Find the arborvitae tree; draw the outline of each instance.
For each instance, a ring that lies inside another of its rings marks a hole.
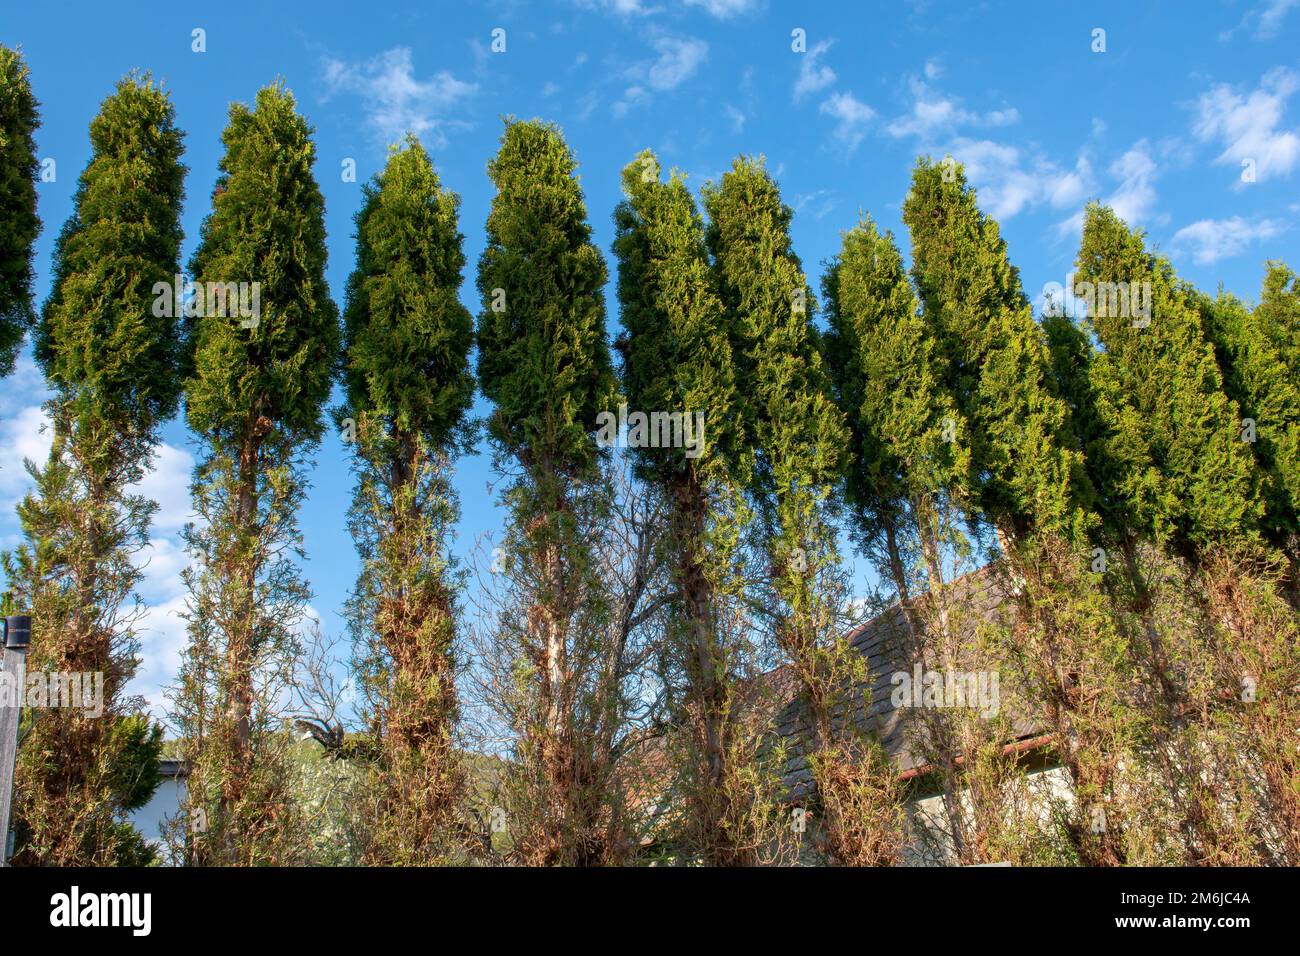
[[[1300,369],[1300,278],[1282,263],[1275,261],[1268,264],[1260,300],[1255,310],[1256,320],[1272,345],[1282,370]],[[1286,450],[1280,449],[1274,461],[1278,485],[1288,494],[1294,514],[1300,512],[1300,468]],[[1291,599],[1293,604],[1300,606],[1300,537],[1294,533],[1283,543],[1291,560]]]
[[[455,687],[456,580],[448,546],[457,508],[450,482],[451,461],[471,438],[466,416],[475,389],[467,358],[473,342],[473,318],[457,297],[465,261],[458,224],[459,197],[442,186],[426,151],[412,135],[402,148],[392,148],[385,170],[364,188],[362,208],[357,215],[357,265],[350,278],[344,316],[347,405],[337,413],[345,429],[354,429],[358,483],[350,523],[363,564],[349,612],[362,695],[370,702],[369,728],[379,751],[379,810],[369,854],[373,861],[417,866],[449,859],[464,775],[453,744],[458,710]]]
[[[31,90],[30,71],[20,53],[0,44],[0,378],[11,371],[24,334],[35,319],[32,296],[34,242],[40,230],[37,208],[36,182],[39,168],[34,136],[39,124],[38,103]]]
[[[592,580],[591,522],[601,522],[608,495],[601,476],[602,451],[595,440],[599,414],[615,407],[615,381],[606,338],[603,287],[607,277],[605,264],[591,237],[573,155],[553,124],[507,119],[500,150],[487,169],[497,191],[487,223],[487,242],[476,277],[483,304],[477,323],[478,374],[481,391],[496,406],[488,422],[498,464],[512,478],[504,496],[511,518],[498,560],[529,580],[524,621],[500,620],[506,651],[516,663],[516,689],[507,713],[516,737],[508,827],[518,859],[532,863],[589,864],[611,859],[621,848],[610,843],[620,811],[613,804],[613,755],[607,746],[618,709],[604,669],[608,661],[600,619],[609,615]]]
[[[1263,327],[1275,346],[1282,361],[1291,369],[1300,365],[1300,278],[1280,261],[1272,261],[1268,265],[1259,303],[1256,310]]]
[[[1106,446],[1121,472],[1117,489],[1130,506],[1141,530],[1193,561],[1204,548],[1233,539],[1258,541],[1263,510],[1258,475],[1249,444],[1242,439],[1241,411],[1227,394],[1192,291],[1180,284],[1168,262],[1145,251],[1142,233],[1131,231],[1111,209],[1094,204],[1088,207],[1077,266],[1075,295],[1096,301],[1089,322],[1104,348],[1093,363],[1093,380],[1107,433]],[[1134,314],[1133,302],[1148,289],[1149,317]],[[1119,290],[1128,290],[1129,308],[1119,296]]]
[[[186,383],[187,420],[204,445],[193,485],[195,512],[204,521],[189,530],[190,644],[176,696],[176,710],[190,764],[188,811],[205,826],[191,826],[191,858],[208,863],[248,864],[288,860],[294,850],[289,795],[285,792],[284,737],[275,712],[296,651],[295,627],[302,621],[309,592],[292,559],[301,549],[295,514],[305,490],[305,459],[322,436],[322,405],[328,398],[340,341],[338,315],[324,278],[326,254],[323,198],[312,173],[316,154],[308,123],[296,111],[293,95],[278,83],[259,90],[254,109],[233,103],[223,141],[226,151],[190,273],[203,288],[186,307],[190,376]]]
[[[1296,365],[1288,362],[1288,337],[1278,332],[1287,325],[1277,322],[1278,304],[1286,301],[1284,296],[1270,295],[1272,286],[1286,286],[1275,277],[1279,267],[1273,266],[1265,281],[1265,301],[1253,311],[1236,298],[1221,291],[1217,299],[1200,298],[1206,335],[1213,344],[1227,395],[1236,402],[1242,414],[1242,436],[1252,447],[1264,473],[1265,526],[1270,542],[1286,550],[1293,563],[1300,562],[1300,382]]]
[[[869,552],[876,553],[900,600],[908,604],[914,592],[909,569],[917,563],[908,549],[908,526],[915,522],[926,565],[939,572],[939,551],[947,545],[941,513],[946,510],[948,490],[965,486],[970,457],[961,417],[948,390],[940,346],[920,312],[901,257],[891,233],[882,233],[866,218],[843,236],[841,254],[830,265],[822,283],[829,328],[826,352],[836,395],[852,436],[845,481],[846,498],[858,533]]]
[[[1075,543],[1087,539],[1090,489],[1070,426],[1068,407],[1054,391],[1048,347],[1022,288],[1018,269],[1011,264],[997,222],[980,211],[959,163],[919,160],[902,213],[912,238],[913,272],[926,319],[937,331],[949,386],[971,433],[972,502],[982,518],[998,529],[1007,545],[1031,531],[1058,534]]]
[[[816,305],[789,236],[792,213],[760,161],[741,156],[719,182],[705,186],[704,202],[709,218],[706,240],[729,321],[744,421],[757,457],[751,488],[762,522],[762,548],[769,573],[762,592],[780,656],[792,665],[808,720],[803,743],[821,807],[819,847],[836,861],[861,862],[861,822],[843,813],[862,806],[866,788],[888,786],[875,776],[881,764],[862,757],[872,742],[858,739],[856,722],[843,718],[858,707],[865,660],[844,640],[848,623],[846,589],[828,504],[849,438],[842,413],[834,406],[822,361],[820,339],[812,320]]]
[[[712,864],[741,865],[756,861],[764,836],[754,825],[766,816],[761,806],[770,787],[761,786],[751,754],[755,739],[744,732],[738,677],[753,663],[752,650],[737,641],[725,623],[740,602],[743,580],[737,572],[737,544],[747,517],[740,494],[753,463],[746,447],[726,317],[714,285],[704,241],[704,226],[683,176],[674,172],[665,183],[653,151],[645,150],[622,171],[625,199],[615,211],[618,289],[624,333],[616,344],[622,356],[622,385],[631,414],[682,416],[681,442],[634,450],[640,476],[662,490],[672,509],[668,562],[672,570],[672,607],[662,669],[680,745],[673,761],[680,778],[673,790],[684,795],[680,854]]]
[[[1160,708],[1152,710],[1153,757],[1161,764],[1187,861],[1255,863],[1268,858],[1279,841],[1261,831],[1291,827],[1298,804],[1280,781],[1295,770],[1295,753],[1280,744],[1274,729],[1294,719],[1293,696],[1280,690],[1296,678],[1299,661],[1274,588],[1278,568],[1264,545],[1266,474],[1255,459],[1241,408],[1228,392],[1210,336],[1222,324],[1195,290],[1177,278],[1167,261],[1146,251],[1142,233],[1130,230],[1110,209],[1093,204],[1087,210],[1073,294],[1089,304],[1089,330],[1103,346],[1091,354],[1088,383],[1095,437],[1090,442],[1110,523],[1119,528],[1129,576],[1148,635],[1150,670],[1158,683]],[[1130,553],[1134,536],[1149,539],[1138,561]],[[1179,560],[1182,569],[1167,566],[1166,553]],[[1267,692],[1243,692],[1242,686],[1269,688]]]
[[[147,76],[132,75],[121,81],[90,125],[92,156],[78,183],[73,214],[64,227],[56,246],[53,287],[36,333],[35,352],[55,395],[46,407],[54,426],[53,446],[46,467],[29,469],[37,485],[18,508],[27,544],[4,560],[15,608],[31,608],[34,635],[28,669],[102,680],[102,715],[67,706],[27,712],[31,727],[21,749],[17,773],[18,860],[57,865],[99,865],[137,861],[150,854],[124,817],[140,800],[129,772],[141,742],[156,747],[159,730],[133,715],[144,703],[124,692],[140,661],[135,625],[141,611],[133,590],[143,574],[135,558],[148,544],[149,520],[157,505],[130,490],[151,468],[161,424],[175,413],[178,397],[178,334],[175,320],[154,307],[159,288],[169,289],[180,262],[183,134],[175,125],[171,97]],[[144,779],[158,783],[152,766]]]
[[[892,586],[906,623],[908,651],[934,670],[954,667],[956,612],[947,598],[947,554],[960,554],[968,547],[957,525],[960,507],[953,490],[965,488],[969,457],[965,428],[946,383],[940,346],[921,313],[893,234],[881,231],[867,217],[843,236],[840,255],[830,263],[822,282],[828,325],[826,355],[834,393],[848,424],[851,441],[843,486],[855,536]],[[961,799],[960,766],[971,759],[953,722],[939,710],[922,710],[916,715],[924,729],[918,740],[943,780],[943,796],[953,842],[961,855],[969,841],[967,815]]]
[[[1115,863],[1126,858],[1122,817],[1116,802],[1115,755],[1132,747],[1138,730],[1122,695],[1127,684],[1128,642],[1108,608],[1088,556],[1096,524],[1093,495],[1067,405],[1057,391],[1046,337],[1036,322],[996,222],[981,211],[959,163],[919,160],[903,212],[913,243],[913,273],[928,323],[937,330],[951,390],[971,432],[971,482],[968,499],[980,520],[996,529],[1017,610],[1017,621],[1000,646],[1025,700],[1033,705],[1035,719],[1052,730],[1060,757],[1071,775],[1076,800],[1064,825],[1072,853],[1091,863]],[[1109,806],[1110,825],[1098,828],[1095,821]],[[1080,695],[1080,683],[1096,688],[1095,696]]]

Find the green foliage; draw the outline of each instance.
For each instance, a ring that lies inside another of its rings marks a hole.
[[[897,522],[912,499],[964,484],[969,463],[968,443],[958,440],[966,431],[947,386],[940,345],[920,311],[892,233],[880,233],[871,218],[866,218],[843,236],[841,254],[830,263],[822,282],[827,318],[826,356],[837,400],[846,417],[851,437],[845,492],[865,538],[876,539],[886,522]]]
[[[542,122],[509,120],[488,173],[497,189],[487,223],[487,246],[480,259],[476,283],[484,304],[477,323],[478,377],[483,394],[497,406],[489,422],[490,433],[502,450],[535,467],[576,474],[591,474],[599,454],[592,438],[598,413],[612,407],[615,385],[606,336],[603,292],[607,268],[591,237],[574,158],[557,127]]]
[[[36,188],[38,165],[34,135],[40,124],[38,105],[31,88],[30,72],[20,52],[0,45],[0,376],[7,375],[12,369],[23,335],[35,320],[32,296],[34,242],[40,230]]]
[[[978,208],[975,194],[959,164],[920,159],[902,212],[912,238],[913,272],[926,323],[936,330],[949,388],[970,431],[972,482],[970,500],[987,520],[1018,538],[1033,530],[1059,534],[1078,542],[1090,532],[1087,505],[1092,493],[1071,430],[1068,407],[1055,392],[1047,344],[1021,286],[1018,270],[1011,264],[997,223]]]
[[[1277,349],[1282,360],[1291,368],[1300,367],[1300,278],[1282,263],[1275,261],[1268,264],[1257,313],[1267,334]]]
[[[297,112],[293,94],[278,83],[259,90],[253,110],[240,103],[232,104],[222,139],[225,150],[212,199],[213,209],[202,225],[200,244],[189,265],[195,282],[260,283],[260,318],[253,325],[235,315],[209,314],[186,321],[189,372],[185,401],[189,425],[199,434],[224,442],[249,433],[261,418],[285,441],[317,441],[322,433],[321,409],[330,392],[340,337],[337,310],[324,279],[326,252],[323,197],[313,175],[315,148],[308,123]]]
[[[1075,283],[1127,283],[1129,289],[1151,288],[1149,324],[1109,305],[1090,317],[1090,327],[1104,347],[1093,359],[1090,376],[1106,459],[1113,463],[1115,481],[1107,492],[1135,517],[1136,528],[1187,556],[1216,543],[1259,540],[1263,504],[1259,492],[1259,476],[1249,444],[1243,442],[1240,408],[1228,395],[1193,292],[1178,281],[1167,261],[1146,252],[1142,233],[1131,231],[1111,209],[1094,204],[1087,209]]]
[[[1294,542],[1300,531],[1300,382],[1295,367],[1289,367],[1279,346],[1286,341],[1270,333],[1261,310],[1252,311],[1233,296],[1221,292],[1216,300],[1204,296],[1200,299],[1206,336],[1213,345],[1227,395],[1236,402],[1243,416],[1243,428],[1247,437],[1253,437],[1252,449],[1264,474],[1262,489],[1266,509],[1265,524],[1272,540],[1279,545]]]
[[[760,542],[769,571],[756,582],[757,597],[771,618],[778,655],[791,665],[801,700],[808,708],[810,729],[803,751],[816,771],[817,798],[826,814],[827,847],[843,862],[850,861],[849,845],[858,843],[863,819],[849,817],[867,809],[869,792],[842,759],[852,733],[834,718],[836,712],[860,706],[863,658],[847,644],[847,587],[837,548],[830,497],[841,470],[850,435],[843,415],[834,403],[823,362],[821,337],[812,321],[816,305],[789,236],[792,213],[761,161],[741,156],[719,182],[705,186],[704,203],[710,219],[705,237],[729,320],[743,419],[758,461],[750,487],[762,517]]]
[[[594,439],[599,413],[614,408],[616,385],[606,337],[603,287],[608,273],[592,238],[573,157],[556,126],[508,118],[499,151],[487,168],[497,190],[487,222],[487,246],[479,261],[477,284],[484,305],[476,325],[480,390],[496,406],[488,425],[499,465],[512,471],[504,494],[512,512],[500,553],[504,583],[487,633],[500,682],[492,690],[497,710],[515,730],[514,761],[503,785],[512,822],[512,853],[525,862],[573,864],[607,862],[626,851],[619,788],[613,778],[612,734],[624,706],[620,643],[611,639],[614,599],[596,553],[617,523],[604,455]]]
[[[719,182],[705,185],[702,198],[710,220],[705,238],[717,276],[718,289],[729,319],[737,383],[745,399],[743,420],[759,460],[759,485],[779,496],[794,488],[819,486],[818,498],[838,475],[847,439],[843,418],[830,398],[820,352],[819,334],[812,322],[816,304],[788,235],[792,214],[761,161],[741,156]]]
[[[473,336],[473,319],[457,297],[465,263],[458,223],[459,196],[443,188],[427,153],[414,136],[409,136],[404,149],[393,147],[385,171],[363,189],[363,205],[357,216],[357,266],[350,278],[344,315],[345,377],[349,410],[354,412],[369,411],[388,422],[398,432],[423,436],[436,448],[462,436],[474,386],[467,359]]]
[[[618,289],[624,333],[616,344],[623,357],[622,387],[632,411],[703,412],[706,428],[698,459],[687,458],[684,448],[641,448],[634,451],[645,472],[666,481],[689,471],[721,480],[745,472],[744,429],[736,414],[739,406],[727,319],[710,270],[702,222],[684,178],[675,171],[665,183],[653,151],[645,150],[623,170],[622,179],[626,199],[615,209],[616,238],[613,249],[619,261]]]
[[[74,212],[59,235],[54,256],[54,284],[34,337],[35,354],[52,386],[65,397],[76,397],[130,431],[147,432],[174,414],[180,393],[177,322],[154,307],[156,282],[171,285],[178,270],[182,233],[179,219],[183,196],[182,133],[175,125],[171,97],[147,75],[131,75],[120,81],[114,94],[104,101],[90,128],[92,158],[79,179]]]

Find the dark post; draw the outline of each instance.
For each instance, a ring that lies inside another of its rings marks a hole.
[[[10,819],[13,778],[18,740],[19,722],[25,691],[26,655],[31,635],[31,618],[27,615],[11,615],[3,620],[3,660],[0,669],[0,866],[7,866],[10,853]]]

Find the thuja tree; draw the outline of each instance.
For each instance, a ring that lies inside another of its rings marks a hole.
[[[379,819],[374,823],[371,859],[405,865],[433,863],[450,858],[464,776],[453,745],[458,708],[455,687],[456,586],[448,540],[457,510],[450,479],[451,461],[470,439],[466,416],[475,389],[467,358],[473,341],[473,318],[457,297],[465,261],[458,224],[459,196],[443,187],[426,151],[412,135],[401,148],[392,148],[385,170],[364,188],[363,206],[357,215],[357,263],[349,281],[344,317],[346,406],[338,412],[345,430],[353,429],[357,485],[350,523],[363,564],[349,612],[362,693],[371,703],[369,729],[379,747]]]
[[[1121,502],[1140,534],[1183,563],[1188,598],[1182,619],[1159,632],[1161,654],[1168,658],[1166,695],[1173,703],[1167,723],[1178,744],[1182,783],[1173,793],[1186,795],[1181,830],[1187,854],[1195,860],[1250,862],[1269,857],[1280,843],[1269,831],[1293,830],[1296,802],[1280,781],[1294,771],[1295,752],[1272,732],[1293,717],[1293,696],[1280,690],[1297,679],[1294,633],[1277,595],[1278,560],[1267,544],[1269,475],[1250,439],[1259,437],[1229,389],[1249,398],[1244,379],[1251,378],[1262,396],[1265,366],[1240,362],[1226,381],[1211,336],[1224,337],[1223,359],[1230,358],[1227,304],[1207,318],[1203,298],[1177,277],[1167,261],[1146,251],[1143,234],[1132,230],[1107,207],[1088,208],[1078,261],[1076,292],[1094,300],[1088,325],[1104,347],[1093,357],[1090,381],[1114,482],[1106,495]],[[1112,290],[1142,293],[1147,305],[1137,317]]]
[[[499,151],[487,168],[497,190],[487,222],[487,246],[480,259],[477,282],[483,305],[477,322],[478,374],[481,391],[496,406],[487,422],[498,466],[509,475],[504,499],[511,515],[497,563],[523,583],[525,606],[517,619],[504,615],[499,622],[503,652],[513,663],[515,683],[502,709],[515,735],[508,828],[519,860],[532,863],[588,864],[610,859],[618,850],[610,825],[620,816],[614,801],[613,756],[609,745],[620,710],[616,665],[611,672],[602,620],[609,612],[597,585],[589,541],[604,519],[608,494],[601,477],[602,452],[595,439],[599,414],[615,406],[615,380],[606,338],[603,288],[608,271],[593,243],[573,156],[556,127],[541,122],[507,120]]]
[[[293,95],[278,83],[259,90],[254,107],[234,103],[222,138],[226,152],[190,272],[204,291],[185,306],[190,374],[185,385],[187,416],[203,450],[193,482],[194,510],[202,520],[189,531],[190,642],[175,699],[175,713],[191,768],[189,787],[190,859],[211,863],[248,864],[292,858],[291,801],[285,789],[285,742],[276,713],[296,652],[295,628],[301,623],[309,593],[293,562],[301,544],[295,514],[304,493],[304,459],[322,435],[322,405],[328,397],[340,339],[337,313],[324,278],[326,256],[323,198],[313,175],[315,152],[309,125],[296,110]],[[242,282],[251,293],[234,308],[235,288]]]
[[[35,319],[32,301],[33,245],[41,227],[37,214],[36,183],[39,170],[34,135],[39,125],[38,104],[31,89],[30,71],[20,53],[0,44],[0,376],[11,371],[24,334]]]
[[[126,811],[147,799],[158,779],[155,766],[161,729],[134,715],[144,704],[124,691],[139,662],[137,583],[154,503],[131,491],[151,467],[161,424],[175,413],[178,397],[178,335],[176,322],[153,307],[160,284],[168,289],[180,263],[183,133],[175,126],[171,97],[147,76],[132,75],[121,81],[90,124],[91,158],[79,180],[73,212],[56,245],[53,288],[35,333],[35,354],[55,395],[46,406],[54,428],[51,453],[44,467],[30,469],[36,486],[18,507],[26,543],[4,561],[14,607],[31,609],[34,637],[28,668],[102,683],[102,699],[33,710],[17,769],[19,860],[41,864],[80,865],[138,862],[150,853],[125,818]]]
[[[965,495],[977,520],[995,530],[1018,614],[990,665],[1007,668],[1036,719],[1053,733],[1054,745],[1071,776],[1076,800],[1061,811],[1070,849],[1087,863],[1112,863],[1124,860],[1123,810],[1118,805],[1114,756],[1132,747],[1139,730],[1122,694],[1127,684],[1128,639],[1111,614],[1088,556],[1096,523],[1092,492],[1066,403],[1057,392],[1046,338],[1035,320],[997,223],[981,211],[959,163],[918,161],[903,212],[912,239],[914,276],[926,318],[940,340],[948,385],[970,431],[970,483]],[[1080,694],[1080,683],[1095,691]]]
[[[660,489],[671,510],[667,562],[671,570],[671,613],[661,666],[676,727],[674,762],[679,777],[673,788],[682,804],[679,854],[720,866],[754,863],[766,841],[764,822],[772,815],[764,805],[772,788],[752,758],[757,735],[746,728],[738,679],[753,663],[753,652],[736,623],[743,594],[738,545],[747,517],[741,493],[751,467],[726,317],[709,265],[702,220],[683,176],[674,172],[665,182],[654,154],[646,149],[622,171],[625,199],[615,211],[618,290],[624,332],[616,344],[622,356],[623,391],[633,413],[669,415],[678,426],[649,447],[642,443],[633,451],[641,477]]]
[[[922,316],[901,255],[890,232],[881,232],[870,218],[843,235],[840,254],[830,263],[822,281],[828,328],[825,352],[836,399],[845,416],[851,438],[843,489],[856,538],[894,590],[906,629],[906,646],[931,668],[954,667],[953,643],[942,638],[958,629],[960,609],[948,601],[947,569],[969,549],[959,527],[959,495],[970,462],[966,431],[947,385],[938,341]],[[972,827],[960,796],[960,764],[967,758],[960,732],[944,711],[923,709],[914,714],[925,727],[917,740],[943,779],[942,793],[954,847],[964,854]]]
[[[1273,261],[1268,264],[1259,302],[1256,311],[1262,326],[1277,350],[1282,361],[1293,368],[1300,360],[1300,278],[1281,261]]]
[[[1268,264],[1259,303],[1255,311],[1258,324],[1271,343],[1283,368],[1294,369],[1300,366],[1300,278],[1279,260]],[[1300,470],[1283,450],[1273,460],[1277,483],[1286,493],[1295,512],[1300,514]],[[1292,605],[1300,606],[1300,534],[1292,534],[1283,545],[1290,559],[1290,592]]]
[[[876,781],[864,777],[880,768],[859,756],[867,744],[851,715],[859,706],[865,662],[847,643],[846,587],[828,505],[848,439],[843,417],[831,399],[813,319],[815,303],[789,235],[792,213],[761,161],[742,156],[718,182],[705,186],[704,202],[709,218],[706,239],[729,324],[744,422],[757,458],[749,488],[760,518],[760,544],[768,570],[756,595],[766,606],[778,654],[793,667],[807,721],[802,743],[811,768],[821,808],[817,842],[833,861],[852,862],[861,848],[859,821],[849,812]]]
[[[1285,550],[1293,565],[1300,560],[1300,392],[1294,360],[1300,358],[1291,339],[1298,324],[1295,293],[1286,296],[1287,272],[1280,264],[1270,264],[1260,305],[1254,311],[1231,295],[1221,292],[1217,298],[1200,297],[1206,334],[1213,345],[1228,396],[1237,402],[1242,414],[1242,436],[1251,446],[1264,473],[1262,489],[1265,503],[1264,528],[1271,543]],[[1284,314],[1289,303],[1292,315]]]
[[[1131,503],[1141,529],[1193,562],[1205,548],[1235,537],[1250,541],[1259,540],[1263,506],[1259,491],[1259,476],[1249,443],[1243,440],[1240,410],[1226,393],[1211,342],[1207,339],[1194,294],[1179,282],[1168,262],[1147,252],[1142,233],[1133,231],[1107,207],[1092,204],[1087,211],[1077,264],[1076,294],[1091,295],[1090,327],[1105,349],[1093,361],[1093,378],[1109,435],[1107,445],[1122,469],[1118,489]],[[1131,303],[1150,288],[1149,317],[1137,314]],[[1108,292],[1112,289],[1129,289],[1129,307]]]

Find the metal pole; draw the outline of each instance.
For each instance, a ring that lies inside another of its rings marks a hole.
[[[17,750],[20,714],[25,692],[26,653],[30,642],[31,618],[26,615],[13,615],[3,620],[3,665],[0,669],[0,721],[0,866],[8,866],[13,776]]]

